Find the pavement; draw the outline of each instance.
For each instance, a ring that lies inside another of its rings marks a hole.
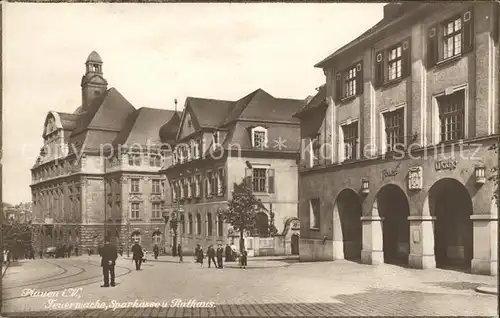
[[[497,316],[497,296],[475,292],[478,286],[495,286],[497,277],[476,275],[455,271],[438,269],[418,270],[386,264],[375,266],[346,261],[299,263],[292,260],[280,260],[249,258],[249,266],[253,263],[263,262],[271,266],[271,262],[287,264],[282,266],[241,269],[226,267],[222,269],[203,268],[187,256],[182,264],[166,257],[146,262],[141,271],[136,271],[130,259],[119,258],[116,266],[117,286],[112,288],[99,288],[103,281],[98,257],[94,256],[78,258],[23,261],[20,266],[9,269],[3,280],[3,317],[29,316],[88,317],[124,316],[147,317],[184,317],[285,316],[352,316],[375,315],[402,316],[418,315],[431,316]]]

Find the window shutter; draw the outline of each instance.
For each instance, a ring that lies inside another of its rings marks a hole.
[[[356,66],[356,94],[359,95],[363,93],[364,84],[363,75],[363,61],[360,61]]]
[[[253,172],[251,168],[246,168],[245,171],[245,182],[246,186],[250,189],[252,189],[252,174]]]
[[[374,87],[376,88],[380,87],[383,84],[384,80],[384,51],[380,51],[375,53],[375,72]]]
[[[342,77],[340,72],[336,74],[335,83],[336,83],[335,96],[335,100],[337,104],[339,103],[342,97],[342,80],[341,82]]]
[[[275,170],[273,169],[269,169],[267,170],[268,176],[268,193],[274,193],[275,191],[275,181],[274,174]]]
[[[427,52],[427,67],[429,68],[433,66],[437,63],[438,57],[438,41],[437,28],[437,24],[433,24],[433,25],[429,27],[428,31]]]
[[[404,40],[402,44],[402,76],[403,78],[409,76],[411,72],[411,48],[410,43],[411,45],[411,41],[408,37],[408,39]]]
[[[462,53],[467,53],[472,51],[474,46],[474,31],[473,24],[474,26],[473,17],[473,13],[472,6],[468,11],[464,13],[462,18],[463,22],[462,41]]]

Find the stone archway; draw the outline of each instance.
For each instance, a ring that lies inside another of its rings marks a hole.
[[[338,195],[335,202],[333,220],[334,224],[333,228],[334,246],[334,253],[335,259],[360,260],[361,256],[362,242],[362,226],[361,222],[362,210],[360,199],[357,193],[351,189],[343,189]]]
[[[379,215],[382,219],[382,229],[383,255],[384,263],[397,264],[408,264],[408,258],[410,249],[409,244],[409,224],[408,220],[409,212],[409,207],[408,200],[405,193],[399,186],[393,184],[389,184],[382,187],[378,192],[376,196],[376,203]]]
[[[473,213],[473,207],[471,198],[468,191],[463,184],[454,179],[448,178],[444,178],[436,182],[429,190],[427,203],[430,216],[435,217],[434,230],[434,251],[436,267],[447,268],[454,267],[470,269],[473,256],[473,228],[472,221],[470,217]]]

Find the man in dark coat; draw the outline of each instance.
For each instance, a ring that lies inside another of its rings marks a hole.
[[[140,270],[141,264],[144,256],[143,253],[142,248],[137,241],[136,241],[134,245],[132,247],[133,259],[135,263],[136,269],[137,271]]]
[[[224,250],[221,244],[219,244],[219,245],[216,252],[217,262],[217,267],[219,268],[223,268],[223,258]]]
[[[217,264],[215,260],[215,250],[212,245],[210,245],[207,250],[208,264],[209,269],[211,266],[211,262],[213,262],[214,266],[214,268],[217,268]]]
[[[155,244],[153,248],[154,258],[157,259],[158,259],[159,252],[159,248],[157,244]]]
[[[195,248],[194,255],[196,264],[197,263],[199,262],[199,259],[198,255],[201,248],[199,244],[197,244]]]
[[[101,287],[108,287],[110,286],[115,287],[115,270],[116,260],[118,256],[116,246],[112,245],[107,237],[104,245],[100,250],[101,261],[101,265],[103,269],[104,283]],[[111,277],[111,285],[110,282],[110,275]]]
[[[179,261],[182,262],[183,262],[183,253],[181,244],[179,243],[177,247],[177,254],[179,257]]]

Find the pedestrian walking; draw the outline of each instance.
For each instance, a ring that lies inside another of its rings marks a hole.
[[[118,251],[121,257],[122,256],[123,258],[123,248],[120,247]]]
[[[199,262],[201,267],[203,267],[203,263],[204,255],[203,249],[198,245],[199,248],[197,252],[197,262]]]
[[[137,241],[136,241],[132,247],[133,258],[132,258],[135,263],[136,270],[139,271],[141,266],[142,262],[144,256],[142,248]]]
[[[159,252],[159,248],[157,244],[155,244],[153,248],[154,258],[157,259],[158,259]]]
[[[247,265],[247,256],[248,254],[246,250],[244,249],[243,249],[240,256],[241,267],[244,269],[246,269]]]
[[[194,255],[194,259],[196,264],[198,261],[198,257],[199,251],[201,248],[199,244],[197,244],[195,248]]]
[[[217,264],[215,260],[215,250],[212,245],[210,245],[207,250],[208,264],[209,269],[211,267],[211,263],[213,263],[215,269],[216,267],[217,269]]]
[[[75,247],[75,256],[78,256],[78,247]]]
[[[221,244],[219,244],[216,252],[217,262],[217,268],[223,268],[223,258],[224,250]]]
[[[69,245],[68,252],[68,257],[69,259],[73,251],[73,245]]]
[[[110,286],[115,287],[115,270],[116,260],[118,256],[116,246],[111,244],[109,238],[106,238],[104,246],[100,249],[101,263],[103,270],[104,285],[101,285],[101,287],[108,287]],[[110,277],[111,279],[111,285],[110,282]]]
[[[180,242],[177,247],[177,255],[179,256],[179,260],[182,264],[183,260],[183,253],[182,248]]]

